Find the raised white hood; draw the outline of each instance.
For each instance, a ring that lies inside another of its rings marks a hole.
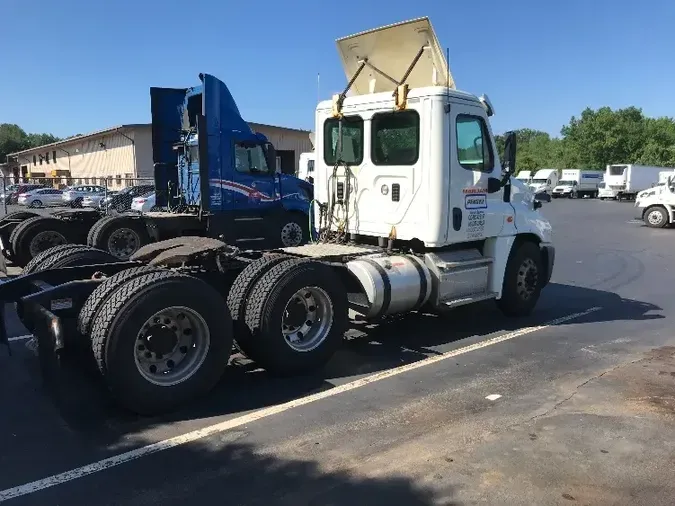
[[[448,86],[454,90],[455,84],[449,69],[448,64],[428,17],[424,17],[366,31],[336,40],[346,76],[348,81],[352,79],[364,59],[371,65],[396,80],[400,82],[422,47],[426,48],[405,82],[410,88],[432,86]],[[367,65],[351,86],[349,95],[361,95],[370,93],[394,91],[397,85]]]

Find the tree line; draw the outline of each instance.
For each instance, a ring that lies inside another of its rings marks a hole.
[[[653,118],[645,116],[640,108],[632,107],[613,110],[608,107],[602,107],[596,110],[587,107],[579,117],[572,117],[569,123],[561,128],[560,137],[551,137],[548,133],[530,129],[517,129],[517,157],[516,170],[534,170],[542,168],[567,169],[591,169],[604,170],[605,165],[623,163],[670,167],[675,167],[675,119],[667,117]],[[496,140],[499,153],[503,152],[504,136],[497,136]]]

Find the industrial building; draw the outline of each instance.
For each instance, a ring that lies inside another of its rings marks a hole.
[[[48,178],[60,184],[106,184],[114,188],[129,185],[128,181],[153,178],[152,140],[151,124],[127,124],[73,137],[54,143],[7,155],[7,163],[2,167],[3,175],[9,177],[14,183],[20,180]],[[308,131],[254,123],[248,123],[252,129],[265,135],[276,148],[278,165],[285,174],[297,174],[300,153],[313,150]]]

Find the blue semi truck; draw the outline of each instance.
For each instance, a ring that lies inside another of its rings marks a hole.
[[[156,197],[156,209],[143,215],[127,214],[101,217],[93,211],[76,209],[61,211],[51,216],[40,216],[30,212],[13,213],[0,223],[0,247],[4,255],[24,268],[42,250],[62,244],[81,243],[104,250],[121,259],[127,259],[145,244],[188,235],[218,238],[242,248],[255,249],[298,246],[310,239],[309,210],[313,195],[313,184],[276,170],[275,148],[262,134],[254,132],[243,119],[227,86],[212,75],[200,74],[201,85],[190,88],[151,88],[152,140]]]

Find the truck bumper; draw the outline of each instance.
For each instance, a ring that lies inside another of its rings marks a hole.
[[[540,248],[546,259],[546,270],[545,275],[542,286],[545,286],[549,283],[552,276],[553,268],[555,261],[555,247],[550,243],[541,243]]]

